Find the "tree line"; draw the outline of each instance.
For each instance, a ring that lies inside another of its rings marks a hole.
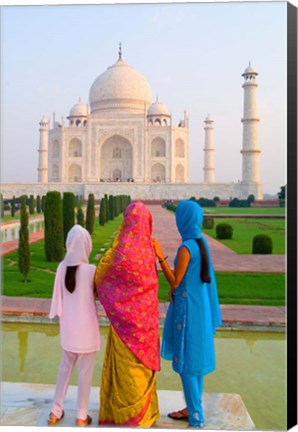
[[[72,192],[64,192],[62,197],[58,191],[50,191],[39,200],[37,196],[36,203],[40,201],[41,210],[44,214],[44,231],[45,253],[46,260],[52,262],[58,262],[63,259],[65,252],[65,245],[67,234],[73,225],[78,224],[86,228],[91,235],[94,229],[96,214],[96,208],[94,194],[90,193],[88,198],[85,217],[82,197],[75,196]],[[20,204],[20,222],[18,252],[18,259],[19,269],[23,276],[27,283],[30,269],[29,225],[29,215],[32,212],[31,195],[28,201],[28,196],[24,195],[19,198]],[[132,201],[129,195],[105,195],[100,201],[98,217],[99,224],[102,226],[110,220],[112,220],[125,210],[126,206]]]

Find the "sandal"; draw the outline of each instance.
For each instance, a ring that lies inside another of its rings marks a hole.
[[[187,429],[205,429],[205,422],[200,422],[198,426],[193,426],[189,424],[188,423]]]
[[[175,420],[188,420],[188,412],[187,408],[184,408],[184,409],[172,412],[168,414],[168,417]]]
[[[87,417],[85,420],[79,419],[77,417],[76,422],[76,426],[85,427],[91,424],[92,420],[92,419],[88,414]]]
[[[58,418],[52,411],[50,414],[48,420],[48,424],[49,426],[57,424],[57,423],[63,419],[64,415],[64,411],[63,410],[60,418]]]

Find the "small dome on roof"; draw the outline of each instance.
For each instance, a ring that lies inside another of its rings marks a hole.
[[[205,122],[214,122],[214,121],[211,117],[209,113],[205,120]]]
[[[249,61],[249,66],[247,67],[242,75],[242,76],[247,75],[252,75],[250,74],[258,75],[258,74],[254,68],[252,67],[250,62]]]
[[[79,102],[73,106],[74,107],[70,110],[69,117],[67,118],[74,117],[87,117],[88,113],[88,105],[80,102],[82,101],[79,98]]]
[[[44,118],[44,115],[42,119],[41,119],[39,124],[43,123],[44,124],[48,124],[49,123],[47,119]]]
[[[157,100],[157,101],[155,102],[149,107],[148,112],[148,116],[158,116],[156,115],[163,116],[168,116],[170,115],[168,110],[166,106],[162,103]]]

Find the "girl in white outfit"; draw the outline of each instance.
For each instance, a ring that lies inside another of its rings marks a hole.
[[[94,290],[94,277],[96,269],[94,265],[89,264],[89,258],[92,248],[92,244],[89,232],[79,225],[74,225],[68,233],[66,243],[67,252],[63,261],[59,264],[56,274],[53,295],[49,317],[51,319],[57,315],[60,323],[60,338],[63,351],[57,381],[54,401],[48,421],[48,425],[54,425],[64,417],[63,405],[72,371],[77,362],[78,368],[78,389],[76,426],[86,426],[92,422],[92,418],[88,414],[88,406],[93,374],[96,358],[96,352],[100,350],[100,337]]]

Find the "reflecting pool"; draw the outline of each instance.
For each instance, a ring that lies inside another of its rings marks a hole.
[[[240,394],[258,430],[286,430],[286,338],[284,333],[271,333],[256,331],[236,331],[220,330],[215,337],[217,360],[217,370],[205,377],[205,391],[212,393],[235,393]],[[2,381],[41,383],[55,384],[61,353],[59,331],[59,326],[55,324],[2,323]],[[162,360],[161,371],[158,375],[157,383],[158,389],[171,390],[182,390],[179,376],[172,370],[170,362]],[[93,381],[93,386],[99,386],[108,328],[101,326],[102,349],[98,356]],[[70,384],[77,384],[77,372],[74,371]],[[174,409],[183,407],[172,407]]]
[[[1,243],[13,240],[17,240],[19,238],[20,220],[17,221],[9,224],[10,225],[5,225],[1,226],[0,231],[0,241]],[[40,231],[44,229],[44,221],[43,217],[39,217],[41,218],[37,218],[33,221],[29,222],[28,226],[29,232],[30,233],[32,233]]]

